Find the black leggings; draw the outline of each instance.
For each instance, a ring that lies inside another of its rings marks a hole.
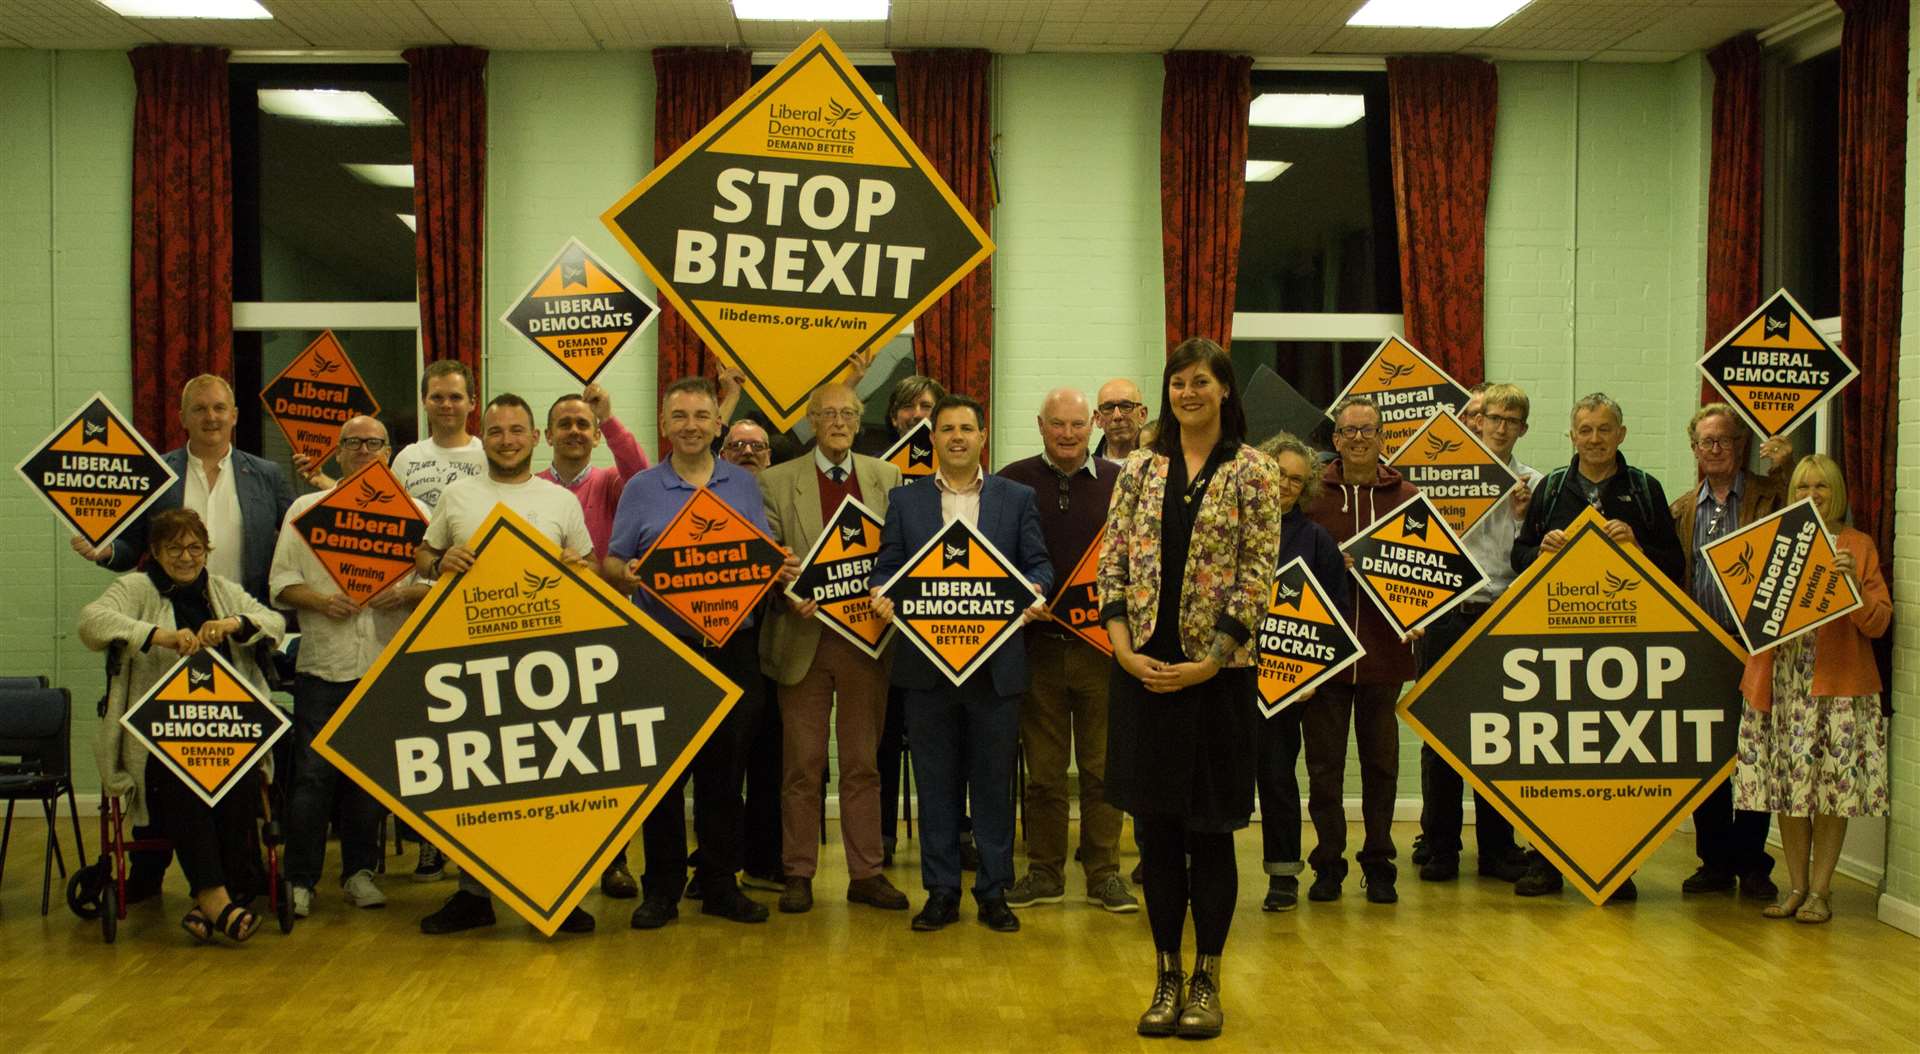
[[[242,901],[262,890],[264,875],[255,841],[254,823],[259,814],[259,772],[250,773],[229,789],[217,805],[209,807],[157,759],[149,757],[147,779],[153,824],[172,845],[192,892],[224,886],[232,899]]]
[[[1198,955],[1221,955],[1231,923],[1239,888],[1233,834],[1189,831],[1177,815],[1136,815],[1135,827],[1140,843],[1146,907],[1157,951],[1179,954],[1189,905],[1193,918]]]

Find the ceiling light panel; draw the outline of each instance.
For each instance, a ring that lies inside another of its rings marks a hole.
[[[308,122],[347,126],[388,126],[401,124],[401,120],[368,92],[331,89],[263,89],[258,90],[259,108],[264,113]]]
[[[1365,117],[1365,96],[1355,94],[1265,93],[1254,98],[1250,107],[1250,123],[1257,127],[1340,128],[1349,126]]]
[[[1246,182],[1271,182],[1292,166],[1292,162],[1269,160],[1247,160],[1246,165]]]
[[[1349,26],[1412,28],[1481,29],[1498,25],[1533,0],[1369,0],[1346,21]]]
[[[414,183],[413,165],[407,164],[341,163],[358,180],[376,186],[398,188],[411,188]]]
[[[744,21],[785,21],[830,22],[887,21],[889,5],[888,0],[731,0],[735,16]]]
[[[274,16],[254,0],[98,0],[102,5],[123,17],[150,19],[255,20],[270,20]]]

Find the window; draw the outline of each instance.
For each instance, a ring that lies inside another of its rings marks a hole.
[[[1838,110],[1840,95],[1839,18],[1837,11],[1793,36],[1768,43],[1763,86],[1763,137],[1766,149],[1763,197],[1762,254],[1762,294],[1784,287],[1794,296],[1829,340],[1840,346],[1838,228]],[[1796,455],[1833,449],[1842,422],[1837,399],[1817,413],[1811,426],[1792,433]]]

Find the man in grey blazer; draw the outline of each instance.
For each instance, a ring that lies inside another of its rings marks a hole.
[[[802,913],[812,908],[812,881],[818,862],[817,828],[827,756],[828,725],[838,697],[837,729],[841,830],[849,875],[848,901],[890,910],[906,910],[909,901],[882,873],[881,800],[876,751],[887,704],[886,666],[819,622],[814,601],[796,605],[783,596],[772,601],[773,613],[760,638],[761,670],[777,682],[783,741],[781,802],[784,890],[779,902],[781,912]],[[852,496],[884,520],[890,490],[902,483],[898,468],[851,451],[863,407],[853,387],[832,383],[814,391],[807,410],[817,438],[813,453],[764,470],[759,481],[773,538],[798,555],[809,552],[844,499]]]

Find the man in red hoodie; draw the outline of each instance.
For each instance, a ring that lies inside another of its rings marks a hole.
[[[1357,857],[1369,902],[1386,904],[1398,901],[1391,826],[1397,793],[1398,747],[1396,704],[1404,685],[1415,673],[1414,651],[1357,588],[1343,613],[1367,652],[1361,660],[1319,688],[1315,696],[1303,704],[1302,733],[1309,780],[1309,812],[1318,838],[1308,860],[1316,875],[1307,899],[1320,902],[1338,900],[1347,870],[1344,784],[1349,720],[1353,728],[1361,774],[1365,841]],[[1345,398],[1334,408],[1334,444],[1338,457],[1325,467],[1321,492],[1306,512],[1341,545],[1416,494],[1418,490],[1381,461],[1381,412],[1371,399],[1361,396]]]

